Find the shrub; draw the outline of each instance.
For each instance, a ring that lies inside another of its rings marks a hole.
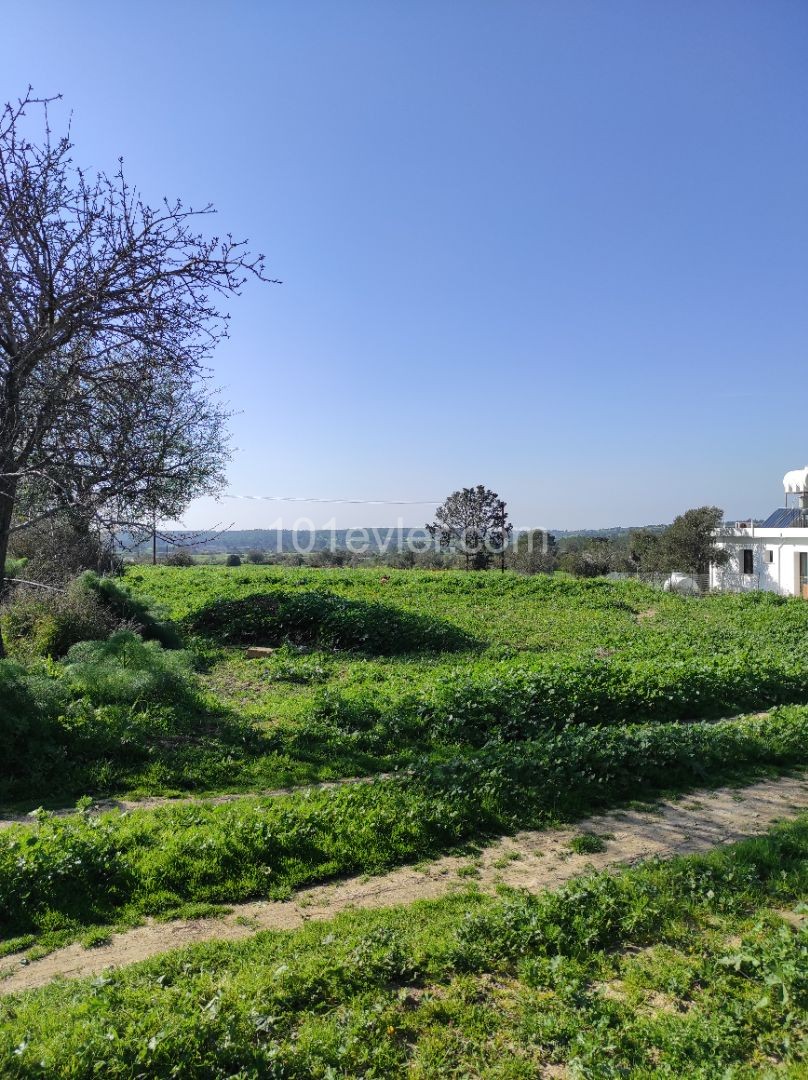
[[[164,562],[165,565],[175,567],[190,567],[194,565],[194,560],[192,555],[186,551],[180,549],[173,552],[165,557]]]
[[[22,558],[7,557],[5,567],[5,574],[7,581],[19,577],[24,576],[26,567],[28,563],[27,558],[21,557]]]
[[[120,618],[77,582],[65,590],[50,590],[19,587],[5,603],[2,615],[3,633],[11,654],[18,656],[37,656],[57,658],[66,654],[70,647],[80,641],[105,638],[120,625]]]
[[[64,680],[73,692],[87,697],[95,704],[169,703],[178,705],[194,703],[196,695],[193,688],[191,659],[187,653],[164,651],[157,642],[145,642],[129,630],[114,633],[107,641],[84,641],[72,647],[66,657],[64,669]]]
[[[166,648],[179,648],[181,644],[180,634],[172,623],[159,619],[151,609],[147,601],[135,598],[124,588],[111,578],[102,577],[89,570],[78,579],[79,587],[92,595],[121,623],[125,623],[137,632],[145,640],[156,640]]]
[[[238,567],[242,565],[242,561],[238,554],[229,554],[226,559],[225,565],[229,567]]]
[[[234,600],[224,599],[215,601],[189,617],[187,624],[190,629],[225,644],[251,644],[280,645],[286,642],[328,648],[354,650],[372,654],[393,655],[411,652],[450,650],[471,645],[473,640],[452,624],[442,620],[371,602],[350,599],[322,590],[287,590],[275,588]]]
[[[264,552],[257,550],[251,550],[247,552],[247,558],[248,562],[255,565],[259,565],[265,563],[265,556]]]
[[[589,832],[583,832],[572,838],[569,844],[570,850],[577,854],[591,854],[600,853],[606,850],[606,843],[604,838],[596,834]]]
[[[26,576],[37,581],[52,583],[65,583],[86,568],[106,573],[120,568],[120,561],[114,554],[110,545],[92,528],[83,526],[65,516],[56,516],[13,534],[10,544],[11,553],[16,559],[26,559]]]
[[[60,755],[55,743],[58,716],[66,704],[66,694],[58,681],[49,676],[44,666],[24,667],[12,660],[0,660],[0,745],[2,749],[2,772],[5,777],[16,777],[22,774],[30,775],[47,773],[48,763]]]

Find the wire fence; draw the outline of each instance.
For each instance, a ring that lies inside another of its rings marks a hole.
[[[709,592],[711,588],[711,575],[707,573],[675,572],[645,572],[637,570],[613,572],[606,575],[609,580],[633,580],[657,589],[688,595],[703,595]]]

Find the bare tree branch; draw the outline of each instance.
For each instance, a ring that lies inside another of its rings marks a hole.
[[[229,451],[226,430],[228,413],[206,385],[206,362],[218,341],[227,336],[228,313],[219,306],[222,300],[238,293],[249,278],[267,282],[264,256],[251,254],[244,241],[200,231],[214,212],[209,204],[198,209],[165,198],[157,208],[148,205],[126,178],[121,161],[112,174],[88,174],[74,164],[69,131],[59,138],[50,130],[49,107],[57,98],[37,98],[30,88],[24,97],[0,110],[0,579],[11,533],[65,511],[108,529],[117,523],[175,519],[193,497],[218,490]],[[39,116],[39,138],[32,136]]]

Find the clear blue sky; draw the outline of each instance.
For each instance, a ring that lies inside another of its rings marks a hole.
[[[251,238],[283,286],[249,287],[232,305],[232,338],[218,350],[213,367],[237,415],[229,489],[239,493],[406,500],[439,497],[460,486],[484,482],[506,498],[517,525],[600,526],[665,521],[689,506],[717,502],[732,516],[766,513],[782,501],[781,474],[808,461],[808,6],[803,0],[712,0],[400,1],[56,3],[4,6],[1,97],[16,97],[30,81],[40,93],[61,92],[72,115],[77,162],[110,169],[123,154],[129,175],[152,200],[166,194],[218,206],[220,227]],[[253,528],[308,511],[318,526],[334,515],[339,525],[422,524],[432,507],[364,507],[201,503],[185,519],[194,528],[226,521]]]

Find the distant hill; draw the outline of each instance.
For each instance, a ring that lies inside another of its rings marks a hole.
[[[159,537],[157,543],[158,554],[175,550],[177,546],[202,553],[242,553],[252,550],[275,554],[327,550],[331,548],[344,551],[351,542],[355,548],[375,552],[399,550],[409,538],[417,538],[423,547],[436,546],[427,538],[425,542],[423,529],[402,529],[391,527],[368,527],[364,529],[323,530],[303,531],[258,529],[244,530],[233,529],[217,532],[174,531],[165,533],[166,539]],[[122,546],[133,554],[144,554],[151,551],[151,539],[136,545],[124,534],[119,539]]]
[[[614,527],[599,529],[579,529],[575,530],[549,529],[550,533],[559,539],[577,537],[591,537],[600,536],[612,539],[619,539],[633,532],[641,530],[658,533],[663,531],[667,528],[667,524],[653,524],[649,525],[620,527]]]
[[[175,550],[179,546],[193,552],[213,554],[244,553],[252,550],[276,554],[321,551],[332,549],[345,550],[352,544],[354,549],[373,553],[397,551],[403,548],[408,541],[417,541],[421,550],[436,549],[438,545],[429,539],[422,528],[368,527],[354,529],[301,531],[262,529],[210,531],[197,532],[181,530],[165,533],[167,539],[160,537],[157,542],[158,553],[163,554]],[[555,529],[549,530],[558,540],[601,536],[618,541],[640,527],[657,533],[667,527],[663,525],[642,526],[571,530]],[[133,555],[145,555],[151,551],[151,539],[135,545],[130,535],[122,534],[119,538],[121,545]]]

